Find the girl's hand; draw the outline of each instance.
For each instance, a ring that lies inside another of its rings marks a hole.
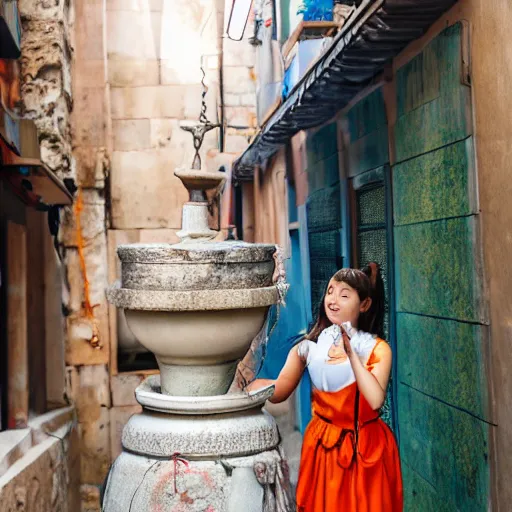
[[[269,385],[275,384],[275,381],[270,379],[256,379],[253,381],[244,388],[244,391],[249,392],[257,390],[265,387]]]
[[[349,359],[352,360],[353,356],[354,356],[354,352],[351,345],[349,336],[343,326],[340,326],[344,349]]]

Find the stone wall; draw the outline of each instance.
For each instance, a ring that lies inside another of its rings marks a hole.
[[[181,227],[181,208],[188,194],[173,172],[176,167],[189,167],[193,158],[192,136],[179,128],[181,123],[198,121],[201,105],[202,81],[201,65],[206,74],[208,117],[211,122],[224,122],[223,148],[219,130],[208,132],[202,150],[203,168],[216,169],[231,162],[255,132],[255,103],[254,48],[245,41],[236,43],[223,38],[224,0],[150,0],[67,1],[19,0],[23,24],[22,65],[22,115],[36,121],[44,162],[76,191],[74,207],[62,210],[59,243],[66,270],[66,288],[63,295],[66,325],[67,398],[77,407],[82,501],[83,510],[99,510],[99,488],[120,448],[120,433],[130,415],[141,410],[134,398],[134,390],[144,376],[139,372],[124,374],[117,372],[117,332],[115,308],[109,309],[103,290],[117,277],[117,244],[139,242],[177,242],[175,231]],[[224,214],[223,227],[227,227],[228,219]],[[225,88],[221,95],[221,79]]]
[[[0,462],[0,512],[18,511],[23,512],[45,511],[78,512],[80,508],[79,475],[80,455],[79,451],[78,432],[73,417],[73,409],[68,407],[48,413],[30,421],[27,428],[2,432],[2,441]],[[82,512],[89,512],[86,507]]]

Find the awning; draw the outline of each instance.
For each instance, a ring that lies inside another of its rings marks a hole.
[[[372,83],[383,70],[386,64],[412,41],[421,37],[440,16],[454,4],[457,0],[364,0],[339,32],[328,51],[322,55],[296,86],[285,101],[264,125],[244,153],[234,163],[233,178],[240,181],[252,179],[255,166],[261,165],[298,132],[321,125],[333,117],[335,113],[345,107],[356,95]]]
[[[52,205],[71,205],[73,201],[72,196],[64,184],[41,160],[36,128],[34,122],[27,120],[17,120],[16,123],[19,127],[20,139],[20,145],[19,150],[9,143],[8,144],[0,130],[0,179],[6,181],[19,199],[29,206],[43,210]]]

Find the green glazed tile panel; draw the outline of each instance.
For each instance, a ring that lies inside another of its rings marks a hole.
[[[397,282],[397,312],[409,312],[468,321],[480,322],[484,319],[481,292],[482,288],[477,253],[475,245],[477,223],[475,217],[464,217],[420,224],[396,227],[394,231],[395,239],[395,255]]]
[[[351,143],[356,141],[386,125],[387,119],[384,100],[381,87],[358,102],[346,115],[346,120],[348,124],[348,131]]]
[[[339,230],[333,230],[327,231],[309,233],[309,249],[310,259],[312,260],[316,258],[331,259],[336,259],[340,252],[340,234]]]
[[[464,140],[397,165],[393,167],[393,184],[395,225],[400,225],[473,214],[477,213],[476,187],[474,181],[475,172],[473,166],[474,159],[473,146],[473,137]]]
[[[333,122],[323,127],[315,132],[309,132],[306,140],[307,164],[308,169],[313,167],[315,163],[325,159],[333,155],[338,152],[337,143],[337,123]]]
[[[349,168],[348,174],[352,177],[369,170],[383,165],[389,161],[388,134],[388,129],[386,125],[350,144],[347,148],[347,152]]]
[[[465,138],[472,133],[471,104],[471,92],[469,87],[461,83],[462,72],[461,49],[462,24],[458,23],[444,31],[427,46],[424,52],[400,69],[396,75],[397,101],[397,121],[395,126],[396,160],[399,162]]]
[[[313,232],[334,230],[340,228],[341,224],[340,189],[339,185],[331,187],[325,188],[315,192],[308,197],[306,206],[307,212],[308,232]]]
[[[402,461],[402,472],[404,487],[404,512],[453,512],[457,511],[456,505],[452,502],[440,496],[432,485],[418,474],[406,463]]]
[[[432,487],[443,500],[454,503],[456,511],[486,511],[489,486],[489,466],[488,462],[489,452],[488,425],[466,413],[444,404],[400,383],[398,393],[401,456],[404,463],[408,466],[422,479]],[[410,492],[410,486],[415,483],[404,479],[405,488]],[[415,512],[431,512],[432,509],[416,508]],[[428,503],[429,496],[420,498]],[[406,479],[410,474],[406,473]]]
[[[307,169],[309,192],[311,194],[323,188],[335,185],[339,182],[339,174],[338,153],[337,153],[325,159],[319,161],[312,165],[312,167]]]
[[[485,420],[490,420],[486,392],[486,378],[482,352],[487,328],[480,325],[401,313],[397,317],[397,356],[398,370],[401,381],[414,388],[450,404],[463,409]]]
[[[346,159],[348,167],[348,175],[352,177],[369,170],[383,165],[389,161],[387,117],[382,93],[382,89],[378,89],[361,100],[347,113],[342,123],[348,135],[346,151]]]

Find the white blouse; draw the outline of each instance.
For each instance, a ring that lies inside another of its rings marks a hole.
[[[329,364],[329,351],[332,345],[342,343],[340,328],[336,325],[331,325],[319,335],[317,342],[306,340],[301,341],[298,346],[299,357],[306,363],[313,386],[320,391],[334,392],[339,391],[355,382],[355,377],[349,359],[337,364]],[[377,343],[376,336],[365,332],[356,330],[348,322],[343,325],[350,338],[351,348],[359,357],[365,365]]]

